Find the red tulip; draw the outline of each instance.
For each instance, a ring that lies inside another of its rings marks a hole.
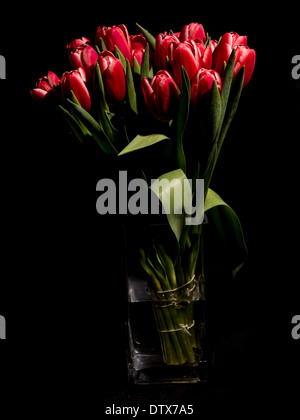
[[[196,40],[194,41],[200,52],[201,58],[201,67],[208,69],[211,69],[212,63],[212,50],[210,46],[207,47],[206,48],[203,42],[204,41]]]
[[[139,65],[141,66],[143,58],[144,52],[144,51],[136,49],[132,51],[132,55],[133,59],[135,57]]]
[[[130,39],[132,50],[138,49],[139,50],[145,50],[147,44],[147,40],[146,39],[142,34],[137,34],[139,35],[132,35],[131,34]]]
[[[169,46],[171,43],[178,44],[180,42],[177,36],[173,34],[168,36],[167,32],[157,34],[155,46],[154,61],[154,65],[157,70],[162,69],[166,69],[167,67],[167,57],[169,54]]]
[[[72,90],[81,106],[83,108],[87,111],[90,111],[91,107],[91,100],[89,92],[84,81],[82,77],[82,73],[81,69],[77,69],[79,70],[75,70],[68,72],[63,72],[61,83],[63,96],[65,97],[69,96],[69,95]]]
[[[231,35],[232,39],[232,47],[235,47],[241,45],[247,45],[247,36],[241,36],[239,35],[235,32],[230,32],[229,34]]]
[[[85,70],[88,80],[92,79],[94,71],[94,69],[98,59],[98,53],[90,45],[86,44],[81,44],[74,52],[70,52],[69,57],[70,63],[73,69],[76,69],[81,67]]]
[[[204,29],[202,25],[194,22],[188,25],[183,26],[183,27],[180,33],[180,37],[179,38],[181,42],[193,40],[198,39],[205,42],[206,38]]]
[[[194,41],[187,41],[176,44],[172,42],[169,46],[169,56],[172,69],[177,84],[181,87],[182,83],[181,77],[181,67],[183,66],[188,74],[190,81],[197,71],[201,66],[201,56],[200,51]]]
[[[200,99],[207,96],[211,90],[214,81],[215,81],[220,92],[222,88],[222,83],[220,75],[214,70],[210,70],[201,68],[194,76],[191,83],[191,103],[194,108],[196,108],[198,104]]]
[[[150,82],[145,76],[142,80],[142,88],[145,101],[148,108],[154,117],[159,120],[163,121],[167,121],[171,119],[174,112],[174,109],[178,102],[179,96],[178,90],[176,85],[170,74],[165,70],[159,70]]]
[[[215,49],[218,44],[218,42],[214,40],[210,40],[209,45],[210,49],[211,47],[212,53],[213,53]]]
[[[246,46],[241,45],[236,48],[235,57],[235,61],[233,77],[235,77],[235,76],[242,67],[245,66],[245,72],[243,86],[244,87],[248,84],[252,76],[255,64],[256,56],[255,50],[251,49]]]
[[[213,52],[212,62],[212,66],[216,71],[222,75],[224,64],[224,62],[227,63],[233,49],[235,48],[235,61],[233,77],[237,74],[241,67],[245,65],[245,75],[244,82],[243,86],[245,87],[248,83],[251,78],[254,69],[255,61],[256,54],[254,50],[247,47],[247,36],[240,36],[234,32],[229,33],[225,33],[222,37],[219,43]]]
[[[103,79],[104,85],[108,96],[111,102],[120,102],[124,100],[126,92],[126,86],[125,75],[124,71],[123,66],[120,60],[115,57],[110,51],[103,51],[99,56],[98,60]]]
[[[114,52],[116,46],[117,46],[125,58],[129,60],[132,64],[132,51],[130,37],[127,29],[125,25],[120,25],[118,26],[109,27],[103,26],[99,27],[96,33],[96,40],[95,42],[98,46],[100,38],[102,38],[108,51]]]
[[[132,56],[136,58],[139,64],[140,65],[141,65],[144,53],[146,48],[147,42],[146,38],[141,34],[137,34],[139,35],[130,36],[131,45],[132,49]],[[152,50],[150,48],[149,54],[151,59]]]
[[[222,37],[220,41],[214,50],[212,60],[212,67],[220,74],[222,74],[224,63],[224,62],[227,63],[233,48],[232,43],[233,45],[233,40],[231,34],[229,33],[225,33]]]
[[[90,45],[91,44],[88,38],[84,37],[78,39],[76,39],[69,43],[66,48],[67,48],[68,54],[70,54],[72,52],[76,51],[76,49],[80,46],[84,44]]]
[[[38,102],[41,102],[47,97],[55,91],[56,86],[58,86],[60,82],[60,80],[56,74],[50,71],[49,71],[47,75],[39,79],[36,83],[35,88],[30,90],[30,93],[34,100]]]

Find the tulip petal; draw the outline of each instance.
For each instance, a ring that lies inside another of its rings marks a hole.
[[[48,75],[47,75],[49,83],[49,84],[51,87],[51,88],[56,85],[58,86],[60,82],[60,80],[58,76],[53,72],[52,71],[48,71]]]
[[[48,93],[48,92],[42,89],[38,88],[35,88],[30,90],[30,93],[33,99],[37,102],[42,102]]]

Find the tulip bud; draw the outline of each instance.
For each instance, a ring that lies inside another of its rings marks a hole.
[[[130,39],[132,50],[138,49],[139,50],[145,50],[147,44],[147,40],[146,39],[142,34],[140,34],[136,35],[130,36]]]
[[[206,38],[204,29],[202,25],[194,22],[188,25],[183,26],[183,27],[180,33],[180,37],[179,38],[181,42],[194,40],[197,39],[205,42]]]
[[[169,54],[169,45],[172,43],[176,44],[175,45],[179,44],[179,39],[173,34],[168,36],[166,32],[157,35],[156,39],[155,48],[154,61],[154,65],[157,70],[162,69],[167,69],[167,58]]]
[[[234,32],[230,33],[225,33],[222,37],[219,43],[213,52],[212,62],[212,66],[218,73],[222,75],[223,70],[224,66],[224,62],[227,63],[233,49],[235,49],[235,60],[233,78],[241,68],[241,67],[245,66],[245,74],[243,88],[247,85],[253,73],[255,62],[256,55],[255,51],[247,46],[247,36],[240,36]]]
[[[66,48],[67,48],[68,55],[69,54],[72,52],[75,52],[77,48],[84,44],[90,45],[91,44],[88,38],[84,37],[78,39],[76,39],[69,43]]]
[[[190,79],[190,81],[197,71],[201,66],[201,57],[199,49],[194,41],[186,41],[176,44],[172,42],[169,46],[169,56],[171,65],[175,80],[181,89],[182,82],[181,77],[182,79],[181,67],[184,67]]]
[[[142,80],[142,88],[145,101],[148,108],[154,117],[159,120],[164,121],[169,121],[174,113],[175,107],[177,106],[179,95],[176,84],[169,73],[165,70],[159,70],[150,82],[145,76]]]
[[[141,66],[144,54],[144,51],[136,49],[132,51],[132,56],[134,59],[135,57],[138,63],[140,67]]]
[[[231,34],[227,33],[225,33],[222,37],[220,41],[214,50],[212,60],[212,68],[216,70],[219,74],[222,74],[223,70],[224,62],[227,63],[232,51],[232,38]]]
[[[235,47],[241,45],[247,46],[247,36],[241,36],[236,33],[236,32],[230,32],[230,34],[232,38],[232,47]]]
[[[69,56],[70,63],[73,69],[77,69],[81,67],[85,70],[88,80],[92,79],[94,71],[98,58],[98,53],[92,47],[87,44],[81,44],[75,51],[70,53]]]
[[[212,61],[212,50],[210,46],[208,46],[207,48],[203,42],[204,41],[196,40],[194,41],[200,52],[201,58],[201,67],[204,68],[211,69]]]
[[[99,56],[98,60],[103,79],[104,84],[109,100],[114,103],[123,101],[125,97],[126,91],[126,85],[124,69],[122,64],[120,60],[115,57],[110,51],[103,51]]]
[[[235,60],[234,70],[233,77],[235,77],[235,76],[242,67],[245,66],[245,72],[243,86],[244,87],[248,84],[252,76],[255,64],[256,56],[256,54],[254,50],[249,48],[246,46],[241,45],[241,46],[236,47]]]
[[[34,89],[31,89],[30,92],[31,95],[36,102],[40,102],[44,101],[44,99],[50,95],[55,92],[55,88],[59,85],[60,81],[60,80],[56,74],[50,71],[49,71],[47,75],[48,76],[44,76],[37,81]]]
[[[89,112],[91,108],[91,101],[89,92],[83,79],[81,73],[80,69],[67,72],[63,73],[61,83],[63,96],[66,97],[70,95],[72,90],[82,108]]]
[[[130,36],[131,45],[132,49],[132,56],[136,58],[140,66],[141,66],[142,61],[145,50],[147,45],[147,41],[145,37],[141,34],[137,34],[139,35]],[[150,61],[152,58],[152,52],[151,48],[149,52],[150,57]]]
[[[214,40],[210,40],[209,45],[210,49],[211,47],[212,53],[213,53],[215,49],[218,44],[218,42]]]
[[[96,33],[96,40],[95,42],[98,46],[100,38],[102,38],[106,47],[108,51],[114,52],[116,45],[123,55],[125,59],[128,59],[132,64],[132,51],[130,37],[127,29],[125,25],[118,25],[120,26],[107,27],[105,26],[99,27]]]
[[[212,88],[214,80],[216,81],[219,92],[222,88],[222,83],[220,75],[214,70],[209,70],[201,68],[194,76],[191,83],[191,103],[194,108],[196,108],[201,98],[208,96]]]

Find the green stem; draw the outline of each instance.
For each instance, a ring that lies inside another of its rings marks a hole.
[[[194,363],[195,361],[195,356],[193,351],[193,347],[191,341],[191,337],[189,331],[190,330],[186,330],[185,331],[184,326],[186,327],[190,326],[186,324],[186,320],[184,316],[182,308],[178,308],[174,307],[174,310],[178,313],[174,313],[173,316],[176,320],[175,324],[177,328],[175,328],[180,330],[177,332],[182,348],[182,350],[188,363]]]
[[[173,344],[169,334],[160,332],[160,335],[165,334],[163,339],[161,339],[162,346],[164,351],[163,352],[165,355],[164,359],[167,364],[170,365],[176,365],[180,363],[177,356],[175,349],[174,342]],[[159,328],[163,331],[167,330],[168,328],[162,311],[156,307],[154,306],[153,308],[156,316]]]
[[[166,347],[166,340],[171,339],[173,343],[173,347],[176,354],[178,363],[181,364],[186,361],[185,356],[181,347],[181,344],[178,337],[176,329],[177,329],[176,322],[174,323],[173,318],[174,320],[174,315],[171,307],[166,306],[162,305],[161,306],[157,305],[155,308],[157,312],[158,318],[163,322],[159,325],[161,332],[160,331],[161,339]],[[171,361],[167,361],[167,364],[173,364],[169,362]]]
[[[147,257],[142,249],[140,252],[142,265],[150,277],[153,289],[154,297],[157,303],[154,307],[159,328],[162,345],[165,351],[165,360],[168,365],[182,364],[186,362],[191,363],[195,363],[195,358],[193,349],[195,341],[192,333],[189,328],[194,320],[189,316],[187,317],[181,303],[168,298],[167,290],[178,289],[180,284],[176,276],[174,264],[171,259],[166,253],[162,245],[158,243],[156,247],[157,252],[154,255],[154,261]],[[179,270],[183,268],[180,260]],[[185,283],[184,276],[181,282]],[[167,275],[162,275],[164,271]],[[167,293],[157,293],[165,291]]]

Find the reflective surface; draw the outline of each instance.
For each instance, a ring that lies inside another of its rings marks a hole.
[[[158,301],[148,289],[146,281],[131,275],[128,279],[128,312],[127,325],[128,347],[128,382],[135,384],[160,383],[192,383],[205,382],[207,370],[206,349],[205,303],[204,294],[204,282],[198,278],[193,285],[189,285],[188,293],[181,291],[181,297],[177,296],[172,298],[168,296]]]

